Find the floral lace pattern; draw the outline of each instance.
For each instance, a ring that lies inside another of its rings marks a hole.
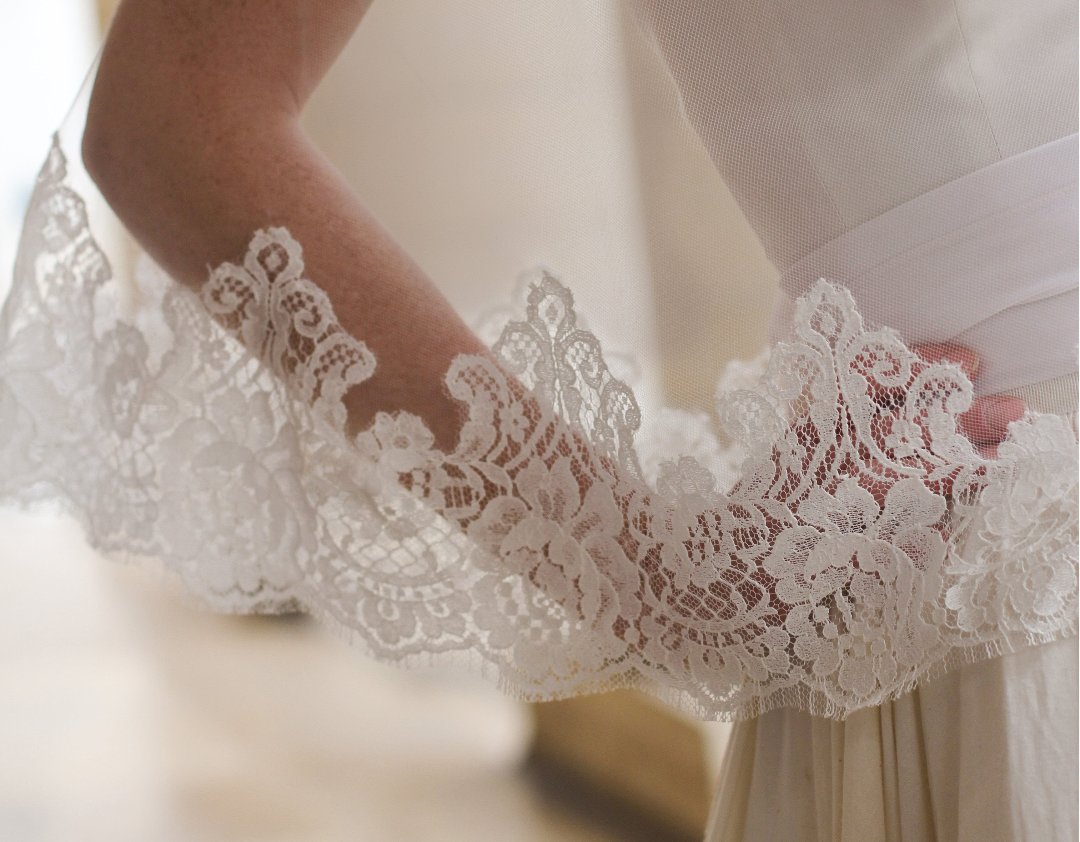
[[[457,449],[441,453],[423,420],[407,413],[379,414],[369,429],[347,436],[342,396],[371,376],[377,362],[364,344],[341,329],[325,294],[304,276],[301,248],[283,228],[256,232],[243,263],[215,268],[199,295],[174,283],[147,261],[135,273],[138,307],[121,307],[122,286],[90,232],[83,200],[66,184],[64,156],[54,147],[36,188],[0,330],[0,500],[60,500],[82,520],[92,544],[109,554],[158,559],[212,607],[230,611],[308,609],[378,658],[411,664],[444,658],[474,665],[523,698],[542,699],[623,686],[641,686],[700,716],[735,719],[785,704],[835,718],[895,697],[951,665],[1075,634],[1077,605],[1077,482],[1075,433],[1066,418],[1032,413],[1012,426],[996,460],[984,461],[957,431],[956,416],[971,403],[971,386],[957,367],[922,362],[892,331],[867,329],[846,290],[821,281],[798,303],[795,340],[775,347],[759,382],[721,398],[719,416],[745,456],[737,471],[706,417],[667,410],[645,441],[674,441],[688,453],[667,461],[634,439],[642,421],[632,389],[611,374],[595,336],[578,325],[570,291],[548,275],[531,287],[523,319],[507,322],[488,356],[458,356],[445,383],[469,414]]]

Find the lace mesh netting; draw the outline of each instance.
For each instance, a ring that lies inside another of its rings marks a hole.
[[[468,413],[457,450],[440,453],[422,419],[405,413],[379,414],[371,427],[350,438],[341,397],[370,377],[378,363],[362,341],[339,328],[327,297],[304,274],[301,246],[281,227],[256,232],[242,263],[217,266],[199,294],[171,281],[148,260],[138,265],[136,304],[127,303],[89,227],[84,201],[66,182],[66,159],[55,145],[37,184],[3,321],[0,349],[0,498],[22,503],[59,498],[80,518],[93,545],[112,556],[157,558],[210,606],[224,611],[270,611],[300,605],[382,660],[409,663],[445,659],[473,664],[516,695],[535,700],[616,687],[640,686],[702,717],[737,718],[786,704],[834,717],[895,697],[948,666],[1075,634],[1077,603],[1077,476],[1075,432],[1065,417],[1033,413],[1013,425],[995,460],[984,460],[957,430],[956,417],[971,403],[972,387],[957,366],[924,363],[890,330],[868,328],[845,290],[821,280],[797,302],[792,341],[776,345],[754,386],[718,396],[719,418],[741,449],[724,448],[703,417],[668,409],[644,450],[634,440],[642,419],[632,390],[610,373],[596,337],[577,325],[571,292],[549,274],[532,286],[524,313],[504,326],[490,357],[459,355],[444,382]]]

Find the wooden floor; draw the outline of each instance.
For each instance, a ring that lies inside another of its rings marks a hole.
[[[361,659],[308,621],[220,617],[196,612],[141,576],[98,559],[84,547],[73,524],[0,511],[0,766],[0,839],[22,842],[169,842],[173,840],[357,842],[495,840],[600,842],[687,839],[693,836],[649,823],[616,799],[607,798],[551,758],[526,763],[534,727],[529,709],[457,676],[404,674]]]

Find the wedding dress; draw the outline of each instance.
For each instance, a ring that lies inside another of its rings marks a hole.
[[[459,355],[444,382],[469,414],[457,449],[440,452],[424,420],[405,413],[379,413],[370,429],[348,436],[342,396],[368,379],[380,361],[340,324],[318,278],[306,276],[302,244],[280,226],[253,232],[247,253],[213,268],[198,292],[174,282],[146,257],[127,250],[77,158],[78,120],[58,135],[36,185],[0,327],[0,501],[61,503],[105,554],[160,564],[215,609],[237,611],[307,610],[373,656],[406,665],[445,660],[485,673],[507,691],[534,701],[619,687],[640,687],[700,717],[739,719],[709,834],[716,839],[1075,838],[1076,739],[1077,484],[1076,451],[1076,10],[1069,3],[724,3],[648,0],[635,4],[556,4],[506,25],[556,28],[595,77],[570,79],[557,60],[535,69],[536,103],[551,93],[568,120],[527,126],[539,152],[624,143],[628,127],[645,127],[639,182],[650,190],[651,220],[710,206],[709,188],[729,190],[780,279],[768,353],[732,369],[719,387],[715,414],[653,405],[626,383],[656,361],[608,359],[580,299],[626,304],[613,276],[560,278],[560,265],[579,245],[568,231],[518,303],[498,316],[489,357]],[[624,280],[635,298],[682,294],[691,255],[725,247],[724,229],[672,229],[671,258]],[[981,454],[956,425],[975,395],[1020,394],[1030,407],[992,456]],[[538,156],[524,201],[565,194],[565,212],[618,189]],[[720,272],[689,312],[761,315],[768,297],[734,299]],[[974,385],[957,365],[920,360],[912,345],[949,340],[973,348],[983,363]],[[696,144],[718,180],[662,179],[665,157]],[[624,84],[625,108],[578,103],[601,77]],[[642,225],[643,253],[663,251],[659,229]],[[515,105],[500,104],[501,126],[529,119]],[[519,258],[533,249],[499,240],[498,247]],[[657,114],[677,128],[657,141]],[[460,249],[486,249],[483,232]],[[984,768],[997,784],[975,785]]]

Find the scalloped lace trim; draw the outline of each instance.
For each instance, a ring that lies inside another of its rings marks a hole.
[[[623,686],[641,686],[701,717],[737,718],[784,704],[834,718],[895,697],[951,665],[1075,634],[1077,605],[1077,456],[1074,430],[1065,417],[1031,414],[1013,425],[996,461],[984,461],[957,431],[956,418],[971,402],[971,386],[956,366],[923,363],[892,331],[866,329],[847,291],[821,281],[797,305],[795,341],[774,347],[755,385],[722,394],[718,415],[739,449],[721,447],[706,416],[665,410],[643,446],[634,442],[641,420],[632,389],[611,375],[596,337],[578,326],[570,291],[546,274],[529,292],[524,318],[506,323],[489,357],[461,355],[450,365],[445,385],[469,412],[458,448],[443,454],[420,417],[380,413],[370,428],[349,438],[341,396],[370,377],[377,363],[365,344],[342,330],[324,293],[305,277],[300,247],[283,228],[256,232],[242,264],[215,268],[199,295],[172,282],[148,261],[136,273],[138,308],[122,307],[122,288],[89,230],[83,201],[65,182],[65,160],[55,146],[33,196],[11,293],[0,324],[0,501],[59,500],[80,517],[93,544],[107,554],[156,558],[219,611],[259,611],[300,604],[381,660],[409,663],[445,659],[474,665],[523,698],[544,699]]]

